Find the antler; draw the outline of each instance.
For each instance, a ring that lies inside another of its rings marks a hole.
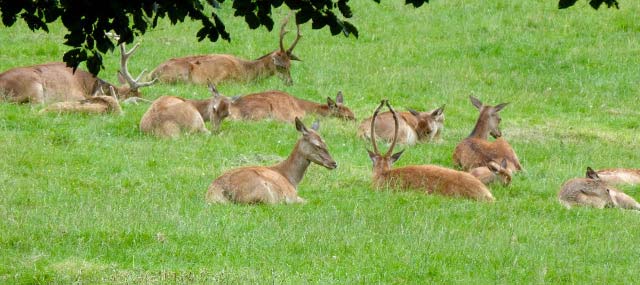
[[[392,108],[387,99],[386,104],[387,106],[391,112],[392,113],[395,125],[394,136],[392,143],[387,152],[384,156],[387,157],[392,154],[392,152],[395,146],[397,141],[399,125],[399,121],[397,115],[397,114],[393,108]]]
[[[127,52],[125,48],[125,44],[121,42],[120,47],[121,56],[120,65],[121,70],[119,72],[129,85],[130,89],[136,90],[142,87],[150,86],[156,82],[157,78],[154,78],[152,81],[139,83],[140,79],[146,71],[146,69],[142,71],[138,77],[134,79],[131,75],[128,70],[128,61],[130,57],[136,50],[139,46],[139,43],[137,44],[131,49]]]
[[[288,50],[287,49],[287,53],[291,53],[293,49],[294,49],[297,44],[299,40],[302,36],[300,33],[300,27],[297,23],[296,25],[297,29],[297,34],[295,39]]]
[[[280,50],[283,52],[291,53],[293,49],[294,49],[302,35],[300,33],[300,27],[297,23],[296,25],[297,29],[297,35],[289,49],[285,49],[284,46],[284,42],[283,44],[284,37],[287,32],[285,28],[289,21],[289,19],[291,15],[291,12],[283,21],[280,31],[280,40],[279,38]]]
[[[380,104],[375,111],[371,121],[371,133],[370,135],[374,153],[378,155],[380,154],[377,145],[375,138],[375,121],[378,114],[380,110],[384,105],[387,100],[383,99]]]

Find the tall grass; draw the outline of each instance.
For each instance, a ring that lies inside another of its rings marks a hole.
[[[309,25],[302,26],[303,36],[295,52],[304,61],[292,63],[293,86],[287,87],[276,77],[253,84],[225,84],[217,88],[226,96],[276,89],[319,102],[343,89],[345,101],[359,119],[369,116],[381,98],[389,98],[396,108],[431,109],[446,103],[446,129],[441,143],[409,147],[397,165],[434,164],[451,167],[453,147],[470,132],[478,113],[467,100],[470,94],[489,104],[512,102],[501,112],[503,133],[518,154],[526,170],[516,176],[510,187],[492,186],[497,201],[492,204],[413,193],[376,192],[371,190],[371,164],[364,149],[369,145],[355,137],[357,124],[323,118],[320,131],[339,167],[332,171],[312,165],[298,190],[308,203],[301,206],[206,206],[203,196],[210,182],[226,170],[244,165],[273,163],[287,156],[299,135],[293,126],[275,122],[224,122],[219,136],[185,136],[175,140],[160,140],[139,133],[138,122],[148,105],[126,105],[124,116],[38,115],[39,106],[0,104],[0,283],[359,283],[632,283],[638,279],[638,213],[618,210],[564,209],[555,199],[562,182],[584,174],[586,167],[638,167],[640,55],[640,3],[625,0],[620,10],[593,11],[583,0],[569,10],[557,10],[555,1],[435,1],[419,10],[402,5],[401,1],[354,1],[354,22],[360,30],[360,39],[331,37],[328,30],[312,30]],[[197,23],[189,22],[173,26],[166,23],[138,38],[142,45],[129,64],[132,72],[151,69],[168,58],[193,54],[228,53],[253,59],[277,48],[277,31],[249,30],[242,19],[235,19],[227,4],[220,12],[232,35],[231,43],[196,42]],[[0,30],[0,69],[60,60],[68,47],[62,46],[64,31],[62,25],[52,25],[50,34],[30,31],[22,24]],[[207,98],[206,86],[158,85],[143,90],[147,99],[169,94],[192,98]],[[119,55],[106,55],[102,77],[115,83]],[[625,187],[627,193],[640,198],[639,188]],[[289,11],[276,11],[275,19],[282,19]]]

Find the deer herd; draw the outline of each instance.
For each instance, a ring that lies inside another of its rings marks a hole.
[[[293,43],[285,49],[284,39],[288,17],[280,28],[278,49],[254,60],[247,60],[226,54],[197,55],[170,59],[162,63],[150,73],[150,81],[142,82],[144,71],[135,79],[128,70],[128,61],[139,45],[127,51],[124,44],[120,44],[120,69],[117,76],[123,86],[116,86],[80,69],[75,70],[60,62],[13,68],[0,74],[0,99],[8,102],[46,105],[40,112],[70,113],[123,114],[120,102],[144,101],[139,90],[157,83],[181,83],[207,84],[211,94],[208,99],[197,100],[175,96],[162,96],[153,101],[140,120],[139,126],[140,132],[163,138],[175,138],[184,133],[217,133],[223,120],[273,120],[293,124],[301,136],[287,159],[273,166],[249,166],[228,170],[211,183],[205,195],[206,203],[301,203],[306,200],[298,196],[297,188],[311,162],[331,170],[337,168],[326,143],[318,132],[320,124],[317,120],[309,128],[300,120],[309,114],[322,117],[333,117],[348,121],[356,121],[354,113],[344,105],[344,96],[340,90],[334,98],[327,96],[326,103],[318,103],[299,98],[282,91],[273,90],[233,97],[224,96],[217,90],[216,85],[230,81],[245,83],[276,75],[280,76],[286,85],[294,84],[290,72],[291,61],[300,59],[292,53],[301,38],[299,25]],[[397,145],[412,146],[416,144],[442,140],[444,124],[444,106],[425,112],[414,111],[396,112],[388,100],[382,100],[371,116],[361,121],[356,131],[357,136],[371,142],[372,150],[367,150],[373,166],[372,187],[378,190],[411,191],[490,202],[496,200],[489,188],[495,181],[508,188],[512,181],[512,176],[523,169],[513,147],[503,138],[499,125],[501,121],[500,112],[509,104],[485,105],[475,97],[470,96],[471,103],[479,112],[478,119],[469,136],[458,143],[453,152],[453,164],[457,170],[436,165],[412,165],[396,168],[392,167],[405,150],[393,153]],[[640,170],[618,168],[595,171],[588,166],[585,178],[576,178],[566,181],[558,194],[559,202],[569,209],[574,206],[609,207],[640,210],[640,204],[631,197],[615,187],[622,184],[640,184]],[[390,143],[384,155],[380,152],[377,141]],[[380,112],[385,105],[388,111]]]

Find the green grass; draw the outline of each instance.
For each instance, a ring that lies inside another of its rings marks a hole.
[[[412,193],[375,192],[371,190],[371,164],[365,150],[368,145],[355,137],[357,123],[344,123],[335,119],[323,119],[320,130],[340,168],[332,171],[313,165],[298,189],[307,205],[246,206],[206,206],[203,198],[209,183],[224,171],[241,165],[269,164],[287,156],[299,135],[293,126],[274,122],[224,122],[219,136],[187,136],[174,140],[160,140],[141,134],[136,127],[148,105],[127,105],[124,117],[38,114],[39,106],[0,104],[0,283],[319,283],[323,284],[374,283],[633,283],[639,279],[637,212],[608,209],[563,209],[555,198],[562,182],[584,174],[586,167],[638,167],[640,72],[640,30],[638,1],[623,1],[620,10],[604,9],[593,11],[584,0],[569,10],[556,10],[556,1],[436,1],[418,10],[394,1],[352,3],[361,39],[331,37],[328,30],[317,31],[304,24],[303,37],[294,53],[305,61],[292,63],[293,86],[287,87],[276,77],[253,84],[229,84],[218,86],[223,95],[237,95],[277,88],[319,102],[343,89],[346,103],[360,119],[368,117],[381,98],[389,98],[397,110],[409,107],[424,111],[447,103],[444,140],[437,144],[425,144],[409,148],[396,165],[433,164],[451,167],[453,147],[470,132],[478,113],[467,99],[470,94],[489,104],[512,102],[502,113],[503,135],[511,142],[526,170],[515,177],[511,187],[491,187],[497,201],[491,204]],[[196,42],[197,22],[171,26],[166,22],[138,39],[143,43],[129,65],[132,73],[153,68],[169,57],[207,53],[230,53],[253,59],[277,48],[277,31],[249,30],[241,19],[232,18],[228,5],[221,12],[233,39],[231,43]],[[62,46],[64,32],[59,24],[51,26],[52,33],[31,32],[23,25],[0,29],[0,69],[60,60],[68,47]],[[143,90],[147,99],[169,94],[193,98],[207,98],[206,86],[158,85]],[[106,55],[102,77],[115,83],[118,55]],[[640,199],[640,188],[626,187],[625,192]],[[288,12],[277,11],[276,20]]]

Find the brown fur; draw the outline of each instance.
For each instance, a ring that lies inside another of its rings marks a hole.
[[[499,161],[506,159],[509,169],[513,172],[520,171],[522,168],[518,158],[509,143],[501,137],[501,133],[499,126],[501,119],[498,112],[508,104],[504,103],[494,106],[488,106],[484,105],[476,98],[470,97],[473,105],[480,111],[480,114],[473,131],[469,136],[458,144],[455,149],[453,155],[454,164],[465,170],[488,165],[492,161]],[[497,139],[492,142],[488,141],[489,133]]]
[[[160,64],[152,73],[152,78],[157,78],[162,82],[169,83],[184,82],[198,84],[204,84],[208,83],[219,84],[227,81],[246,82],[268,77],[278,74],[282,77],[285,84],[290,85],[293,83],[290,73],[290,61],[300,59],[291,52],[301,37],[298,25],[298,35],[289,49],[285,49],[282,42],[286,32],[284,29],[288,21],[288,17],[281,26],[280,39],[280,49],[269,53],[255,60],[245,60],[229,54],[220,54],[198,55],[171,59]]]
[[[386,100],[383,100],[379,107],[374,113],[371,124],[374,125],[379,111],[385,103],[393,115],[395,128],[394,135],[391,145],[386,154],[382,155],[378,151],[375,139],[375,128],[371,128],[372,130],[371,138],[374,151],[369,151],[369,156],[373,163],[373,184],[376,189],[387,187],[399,190],[412,190],[419,191],[429,194],[433,193],[446,196],[459,197],[463,197],[483,201],[494,201],[494,197],[484,184],[468,173],[454,170],[432,165],[416,165],[392,169],[391,167],[394,162],[398,160],[403,151],[391,155],[394,147],[397,143],[399,120],[395,112]]]
[[[297,142],[291,154],[285,161],[269,167],[255,166],[244,167],[227,171],[211,183],[204,199],[209,203],[226,203],[230,202],[250,204],[261,203],[269,204],[284,203],[304,203],[304,199],[298,196],[297,187],[311,162],[321,165],[329,169],[335,169],[337,165],[328,152],[326,144],[317,132],[318,126],[317,122],[308,130],[301,121],[295,119],[297,130],[303,134]]]
[[[40,113],[52,112],[63,113],[76,113],[99,114],[111,113],[119,115],[123,113],[120,105],[117,99],[112,96],[95,96],[90,98],[79,101],[73,101],[57,102],[48,106],[40,111]]]
[[[558,195],[558,198],[561,204],[568,208],[575,206],[588,206],[597,208],[614,207],[625,209],[629,209],[640,210],[640,205],[634,199],[623,192],[614,188],[601,179],[597,173],[588,166],[586,178],[577,178],[571,179],[564,183]]]
[[[230,118],[234,120],[257,120],[272,119],[285,122],[293,122],[296,117],[303,118],[309,113],[340,118],[348,120],[354,120],[355,118],[351,110],[347,107],[343,105],[343,94],[339,92],[335,101],[328,97],[326,104],[317,103],[298,98],[281,91],[265,91],[267,92],[256,93],[243,96],[233,100],[229,106]]]
[[[640,169],[613,168],[614,169],[605,169],[597,171],[597,173],[600,179],[611,185],[627,184],[632,185],[640,184]]]
[[[476,178],[486,185],[499,181],[503,186],[509,186],[511,182],[512,178],[512,174],[511,170],[507,168],[506,160],[504,158],[500,165],[493,161],[488,164],[488,166],[477,167],[470,170],[469,173]]]
[[[217,131],[223,119],[228,116],[228,106],[227,99],[218,93],[214,86],[210,85],[210,90],[213,94],[210,99],[198,100],[185,99],[180,97],[172,96],[163,96],[154,101],[143,116],[140,122],[140,128],[142,132],[152,134],[161,137],[177,137],[184,131],[191,133],[199,132],[208,134],[211,132],[205,128],[205,121],[211,121],[213,132]]]
[[[78,69],[74,73],[72,68],[67,67],[65,63],[55,62],[25,67],[19,67],[8,70],[0,75],[0,99],[4,99],[10,102],[25,103],[47,103],[71,101],[81,101],[95,95],[106,95],[105,90],[114,87],[118,97],[122,99],[141,95],[138,88],[150,85],[154,82],[138,83],[132,79],[128,80],[128,86],[117,87],[98,78],[88,72]],[[128,53],[124,52],[124,45],[121,45],[122,58],[121,63],[122,71],[119,75],[129,75],[126,69],[126,62],[137,46]]]
[[[432,141],[441,137],[441,133],[444,127],[444,106],[428,112],[418,112],[414,111],[408,112],[399,112],[399,126],[398,143],[402,144],[413,145],[417,143]],[[389,142],[393,139],[394,131],[394,122],[391,112],[382,112],[376,120],[375,132],[379,139]],[[371,117],[362,121],[358,129],[358,136],[370,140],[370,133]]]

